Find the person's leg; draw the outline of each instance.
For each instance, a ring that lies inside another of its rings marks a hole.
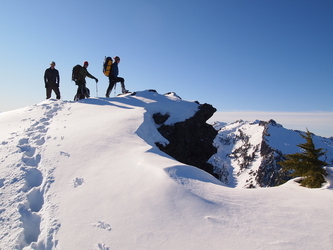
[[[79,100],[84,99],[83,90],[83,85],[78,85],[76,97],[76,100]],[[83,99],[82,97],[83,95]]]
[[[109,83],[109,85],[106,92],[106,97],[110,97],[109,96],[113,88],[115,83],[113,79],[112,81],[110,78]]]
[[[79,99],[80,95],[80,85],[78,85],[77,91],[75,96],[74,97],[74,101],[77,101],[81,99]]]
[[[56,95],[56,99],[60,100],[59,99],[61,98],[60,93],[60,92],[59,88],[57,84],[54,84],[53,91],[54,91]]]
[[[75,94],[74,101],[84,99],[85,97],[84,89],[86,84],[84,81],[77,80],[79,81],[76,81],[76,85],[78,86],[76,96]]]
[[[52,88],[53,87],[48,84],[46,90],[46,99],[49,99],[51,96]]]
[[[86,86],[85,84],[83,88],[83,93],[85,98],[89,98],[90,96],[90,91]]]
[[[124,94],[128,92],[128,90],[126,90],[124,82],[125,81],[124,78],[118,77],[117,78],[117,82],[120,82],[121,83],[122,93]]]
[[[80,88],[80,100],[83,99],[85,99],[85,85],[81,85]]]

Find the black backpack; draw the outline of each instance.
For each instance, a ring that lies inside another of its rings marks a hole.
[[[79,78],[79,74],[80,70],[82,67],[81,65],[77,65],[73,67],[72,72],[72,81],[77,81]]]

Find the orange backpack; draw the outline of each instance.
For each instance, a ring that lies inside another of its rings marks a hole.
[[[105,76],[109,77],[111,72],[111,69],[113,61],[111,57],[105,57],[105,60],[103,64],[103,72]]]

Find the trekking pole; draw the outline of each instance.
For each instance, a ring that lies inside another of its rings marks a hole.
[[[98,97],[98,90],[97,81],[96,84],[96,97]]]
[[[116,84],[118,83],[115,83],[114,90],[114,96],[116,96]]]

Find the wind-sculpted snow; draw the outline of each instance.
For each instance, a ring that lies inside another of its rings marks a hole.
[[[186,165],[178,165],[180,166],[175,166],[167,168],[165,170],[170,176],[170,177],[174,179],[178,182],[183,183],[182,179],[183,180],[188,181],[188,180],[192,180],[201,182],[205,182],[212,183],[218,185],[224,185],[214,177],[206,172],[190,166]]]
[[[154,142],[168,143],[157,130],[158,126],[153,119],[154,113],[168,114],[167,123],[171,124],[186,120],[196,113],[199,103],[181,100],[175,93],[163,95],[148,90],[112,98],[92,98],[76,102],[48,100],[29,107],[0,114],[0,249],[48,250],[55,249],[103,250],[120,249],[328,249],[332,246],[332,232],[333,224],[331,208],[333,203],[332,184],[322,188],[310,190],[302,187],[292,180],[279,187],[260,189],[231,188],[200,169],[180,163],[158,149]],[[233,143],[234,139],[247,141],[248,132],[241,137],[224,137],[225,142]],[[252,143],[259,139],[252,136],[247,142]],[[252,146],[247,151],[257,152]],[[330,174],[328,181],[333,181]],[[228,163],[237,160],[232,158]]]

